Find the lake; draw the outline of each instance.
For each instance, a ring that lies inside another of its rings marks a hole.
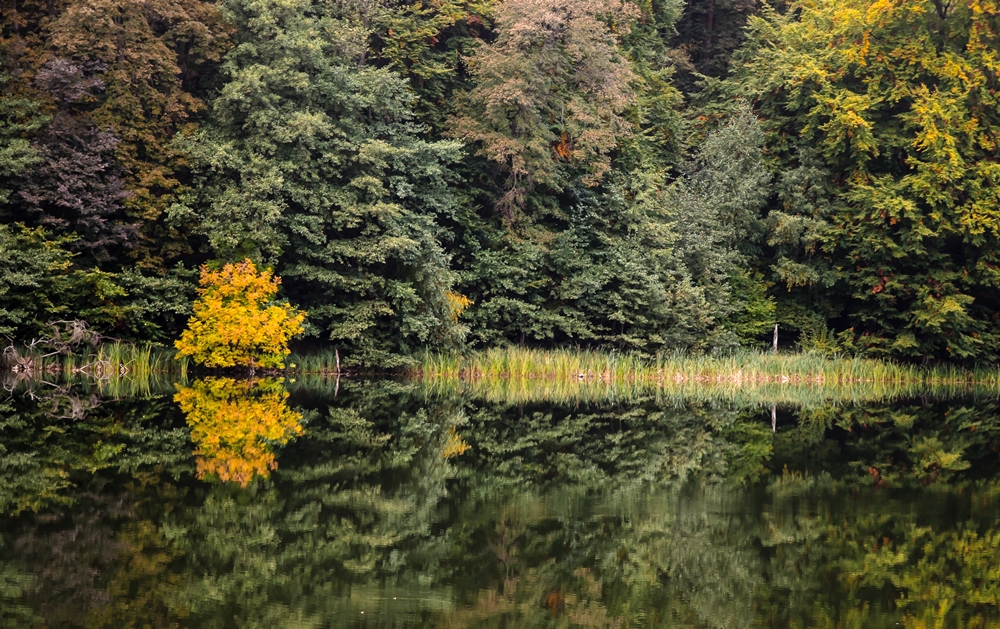
[[[482,387],[436,387],[402,380],[320,379],[242,381],[208,378],[121,392],[90,383],[18,382],[0,408],[1,627],[303,627],[605,627],[766,628],[1000,627],[1000,403],[992,396],[959,390],[918,395],[782,394],[745,396],[631,391],[567,396],[485,394]]]

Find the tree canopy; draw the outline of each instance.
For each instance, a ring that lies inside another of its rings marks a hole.
[[[909,360],[995,361],[1000,354],[997,252],[1000,248],[997,73],[1000,19],[991,3],[865,0],[764,3],[722,0],[452,0],[402,5],[381,0],[254,2],[243,0],[53,0],[3,5],[0,50],[0,223],[7,234],[0,257],[16,261],[43,240],[49,253],[25,267],[24,285],[73,285],[74,302],[43,290],[37,304],[6,308],[0,327],[22,336],[44,328],[55,316],[83,319],[118,339],[164,341],[178,336],[193,303],[198,268],[250,259],[275,269],[290,300],[309,311],[304,344],[338,349],[347,364],[402,368],[425,348],[471,348],[505,344],[590,346],[636,351],[715,351],[766,344],[775,322],[783,328],[782,343],[821,351],[874,354]]]
[[[190,356],[197,364],[213,367],[281,368],[285,357],[289,353],[288,342],[295,335],[301,333],[305,314],[286,303],[280,303],[275,299],[281,280],[268,269],[258,271],[253,262],[247,259],[240,263],[227,264],[220,270],[212,270],[203,266],[197,300],[193,307],[193,314],[180,338],[175,344],[180,356]]]

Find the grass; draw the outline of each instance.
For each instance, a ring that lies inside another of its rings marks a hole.
[[[659,398],[717,400],[740,404],[773,403],[803,405],[818,403],[843,403],[877,399],[893,399],[925,394],[953,396],[973,392],[993,395],[1000,392],[1000,370],[963,370],[953,366],[926,368],[881,360],[857,358],[830,358],[819,354],[742,352],[724,356],[660,355],[654,358],[608,352],[562,350],[544,351],[520,348],[497,348],[466,356],[454,354],[426,354],[410,375],[440,393],[463,391],[489,401],[527,402],[542,401],[568,402],[625,399],[653,396]]]
[[[555,402],[564,403],[629,401],[647,399],[682,404],[691,401],[719,402],[738,405],[783,404],[802,406],[896,399],[924,395],[951,397],[971,394],[1000,395],[1000,371],[993,369],[964,370],[952,365],[927,368],[880,360],[857,358],[833,358],[811,353],[768,353],[745,351],[723,356],[692,356],[666,353],[652,358],[612,352],[564,350],[545,351],[512,347],[493,349],[466,355],[452,353],[422,355],[406,378],[430,395],[467,396],[499,403]],[[42,380],[75,380],[113,395],[141,394],[160,390],[168,380],[187,379],[188,360],[174,360],[175,351],[144,345],[111,343],[66,355],[45,356],[37,351],[6,352],[0,359],[0,370],[5,388]],[[332,351],[289,356],[289,375],[308,377],[311,386],[337,373],[337,356]]]
[[[857,383],[943,385],[973,384],[1000,387],[1000,370],[963,370],[953,366],[926,368],[883,360],[860,358],[833,358],[811,353],[770,353],[743,351],[721,356],[658,355],[654,358],[611,352],[560,350],[545,351],[512,347],[492,349],[466,356],[455,354],[425,354],[412,375],[423,378],[562,380],[617,382],[698,383],[759,384],[767,383],[828,385]]]
[[[78,352],[50,355],[35,348],[9,348],[0,359],[0,371],[3,375],[3,386],[8,390],[41,382],[58,381],[65,382],[69,381],[80,382],[113,397],[132,397],[163,389],[161,380],[177,377],[187,379],[188,359],[175,360],[176,352],[146,344],[106,343],[96,347],[88,346]]]
[[[339,366],[338,355],[335,350],[322,349],[303,354],[295,352],[285,358],[285,363],[290,371],[299,374],[337,374]]]
[[[73,353],[62,356],[62,370],[66,373],[80,373],[99,379],[119,375],[126,375],[136,378],[146,378],[153,374],[170,373],[186,373],[189,361],[186,357],[176,360],[176,351],[155,347],[151,345],[138,345],[117,343],[103,345],[95,349],[90,348],[78,353]]]
[[[865,402],[885,402],[922,396],[943,399],[972,395],[995,395],[995,391],[976,386],[924,385],[878,385],[870,383],[858,383],[833,385],[765,383],[697,382],[689,381],[678,384],[634,381],[626,383],[496,379],[486,380],[422,379],[421,383],[428,395],[437,396],[465,395],[492,403],[526,404],[535,403],[577,404],[586,403],[630,403],[648,400],[680,407],[692,402],[716,403],[739,408],[776,405],[807,407],[855,404]]]

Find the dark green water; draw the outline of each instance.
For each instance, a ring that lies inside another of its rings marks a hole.
[[[1000,627],[1000,406],[995,400],[955,397],[777,409],[777,431],[772,433],[770,407],[636,399],[619,403],[517,405],[434,395],[408,383],[341,381],[337,387],[204,380],[181,390],[115,400],[75,388],[22,387],[0,406],[0,534],[0,627],[316,627],[615,627],[766,628]]]

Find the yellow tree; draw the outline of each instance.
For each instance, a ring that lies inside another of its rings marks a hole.
[[[288,342],[294,335],[301,333],[305,313],[286,303],[277,303],[275,297],[281,280],[268,269],[259,271],[251,260],[245,258],[243,262],[225,265],[221,270],[211,270],[203,265],[201,272],[199,297],[194,306],[194,313],[181,337],[175,344],[181,356],[190,356],[196,363],[210,367],[283,368],[283,357],[289,353]]]

